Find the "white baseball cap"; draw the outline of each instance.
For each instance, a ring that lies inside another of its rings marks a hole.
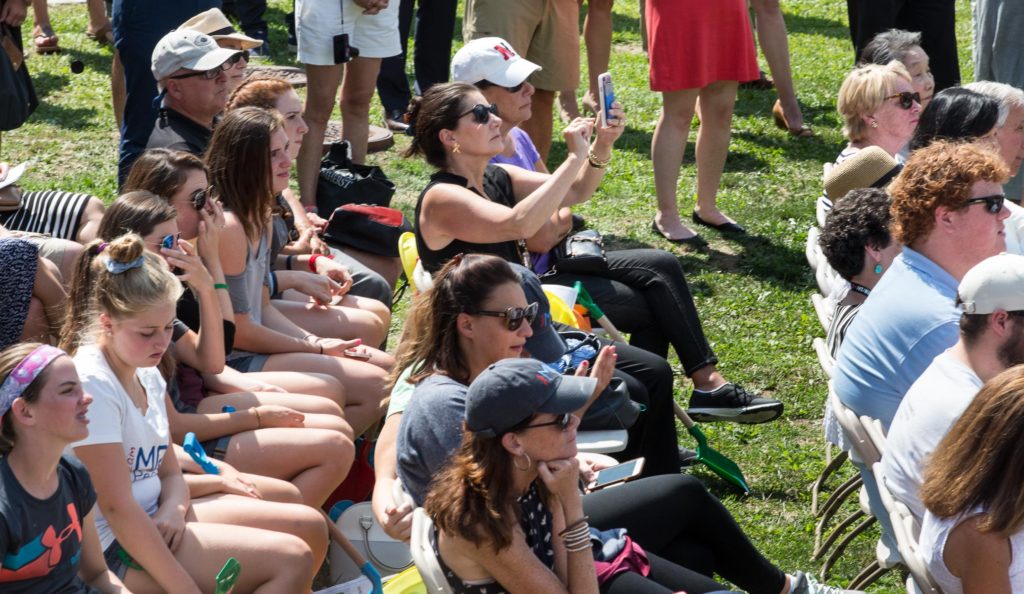
[[[513,87],[523,82],[534,72],[542,68],[538,65],[521,57],[507,41],[497,37],[487,37],[473,40],[462,47],[454,56],[451,67],[452,80],[473,83],[485,80],[500,86]]]
[[[1024,256],[1005,253],[988,258],[977,264],[966,273],[959,285],[958,292],[964,313],[971,314],[990,314],[999,309],[1007,311],[1024,311]]]
[[[206,71],[218,67],[240,51],[219,47],[215,40],[210,36],[191,29],[178,29],[167,34],[157,44],[152,55],[151,69],[155,79],[160,82],[182,68],[197,71]]]

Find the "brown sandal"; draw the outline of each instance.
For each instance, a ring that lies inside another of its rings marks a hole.
[[[109,45],[113,45],[114,39],[111,23],[109,22],[94,30],[87,29],[85,33],[87,38],[96,41],[100,46]]]
[[[777,100],[773,106],[772,113],[774,121],[777,127],[787,131],[792,135],[799,138],[805,138],[814,137],[815,133],[809,126],[803,125],[797,128],[791,127],[786,119],[781,105],[781,101]]]
[[[59,45],[59,39],[50,27],[44,28],[36,27],[33,33],[33,42],[36,53],[41,54],[59,53],[62,49]]]

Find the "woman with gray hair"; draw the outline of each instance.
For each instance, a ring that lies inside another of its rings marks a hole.
[[[921,33],[897,29],[891,29],[876,35],[863,49],[859,58],[858,65],[874,64],[885,65],[895,60],[903,64],[909,73],[914,91],[920,93],[922,108],[926,107],[934,94],[934,77],[931,72],[929,57],[921,45]]]
[[[989,97],[999,102],[999,117],[996,124],[997,131],[996,138],[998,142],[1000,154],[1010,170],[1011,179],[1004,187],[1007,198],[1018,204],[1024,196],[1024,178],[1017,175],[1024,157],[1024,91],[1008,84],[989,81],[980,81],[965,85],[965,88]]]

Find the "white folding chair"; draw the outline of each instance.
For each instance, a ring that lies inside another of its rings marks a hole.
[[[453,594],[438,560],[431,543],[434,529],[432,520],[422,508],[416,508],[413,513],[411,532],[411,550],[413,559],[422,579],[428,590],[432,594]]]
[[[873,470],[882,502],[889,514],[893,529],[898,551],[903,565],[909,572],[906,584],[907,592],[914,594],[941,594],[941,590],[936,583],[921,555],[919,545],[920,523],[907,506],[896,498],[888,487],[881,464],[875,464]]]
[[[829,351],[826,341],[820,337],[815,337],[812,342],[815,351],[820,365],[827,378],[831,379],[833,375],[835,362]]]
[[[612,453],[621,451],[625,449],[628,443],[628,434],[626,430],[596,430],[592,431],[577,431],[577,447],[579,451],[590,453]]]
[[[805,245],[805,256],[812,270],[816,270],[819,264],[822,260],[823,255],[819,244],[820,232],[817,226],[812,226],[808,228],[807,239]]]

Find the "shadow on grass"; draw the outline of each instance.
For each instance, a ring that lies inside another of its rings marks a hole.
[[[849,39],[849,29],[846,23],[842,21],[829,19],[818,17],[787,13],[784,18],[787,26],[787,30],[792,33],[801,33],[818,34],[829,37],[836,38],[845,38]]]
[[[68,107],[57,105],[45,100],[54,91],[74,84],[73,76],[69,71],[65,74],[55,74],[48,72],[37,72],[32,74],[33,81],[40,103],[38,108],[31,116],[32,122],[44,122],[64,128],[76,130],[90,129],[94,124],[91,120],[99,113],[93,108]]]

